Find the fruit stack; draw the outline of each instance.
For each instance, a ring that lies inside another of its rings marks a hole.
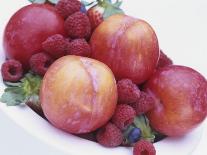
[[[169,136],[181,136],[190,132],[206,118],[207,112],[207,81],[201,74],[189,67],[174,65],[171,59],[160,49],[155,31],[146,21],[125,15],[124,11],[120,9],[121,1],[99,0],[90,3],[73,0],[46,1],[30,0],[33,4],[23,7],[12,16],[5,29],[4,38],[4,51],[7,59],[1,68],[2,75],[6,88],[0,100],[10,106],[24,104],[29,106],[39,114],[44,117],[54,126],[69,133],[95,141],[106,147],[133,146],[133,155],[153,155],[157,153],[152,143]]]

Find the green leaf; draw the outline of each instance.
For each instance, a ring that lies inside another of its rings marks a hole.
[[[115,7],[112,5],[108,5],[105,9],[103,16],[104,20],[105,19],[115,14],[124,14],[124,11],[122,9]]]
[[[38,94],[39,92],[40,87],[41,83],[41,79],[42,79],[40,76],[32,74],[33,73],[29,73],[24,76],[26,77],[21,80],[22,83],[22,87],[24,91],[26,94],[26,96],[31,96],[35,94]]]
[[[15,106],[21,104],[24,100],[25,99],[24,95],[20,94],[18,94],[10,92],[6,92],[1,96],[0,101],[7,104],[9,106]]]
[[[119,8],[121,6],[122,2],[122,0],[121,1],[117,0],[116,1],[113,5],[115,7]]]
[[[28,101],[36,103],[39,103],[39,92],[42,79],[40,76],[31,73],[27,73],[20,81],[21,82],[13,83],[9,82],[5,82],[7,88],[5,88],[4,92],[0,99],[1,102],[5,103],[9,106],[13,106],[18,105],[22,103],[24,103]]]
[[[17,83],[9,82],[4,82],[5,85],[9,87],[11,87],[20,86],[21,84],[21,82],[15,82]]]
[[[134,120],[134,124],[136,127],[141,129],[142,133],[142,138],[151,142],[154,142],[155,136],[155,135],[150,126],[149,121],[146,117],[147,116],[141,115],[139,116],[137,116]]]
[[[81,3],[85,6],[89,6],[91,5],[96,1],[88,2],[85,0],[81,0]]]
[[[28,0],[32,3],[42,4],[46,2],[46,0]]]

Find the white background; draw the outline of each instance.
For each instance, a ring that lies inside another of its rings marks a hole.
[[[161,48],[173,59],[176,64],[185,65],[189,66],[197,70],[207,77],[207,4],[207,0],[173,0],[169,1],[163,0],[125,0],[124,7],[128,14],[147,20],[154,28],[158,36]],[[7,116],[0,111],[0,155],[66,155],[60,152],[56,149],[49,146],[26,132],[9,119]],[[0,34],[2,35],[5,23],[6,23],[11,15],[19,8],[25,4],[26,0],[1,0],[0,7]],[[205,155],[207,151],[207,124],[206,121],[204,127],[205,129],[202,138],[198,146],[193,155]],[[1,46],[0,45],[0,52],[4,51]]]

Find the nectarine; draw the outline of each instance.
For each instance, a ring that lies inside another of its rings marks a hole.
[[[158,40],[156,35],[152,27],[146,22],[126,15],[122,15],[118,14],[119,15],[114,15],[110,17],[103,22],[97,27],[92,35],[90,42],[92,51],[92,57],[107,64],[112,70],[115,76],[118,80],[125,78],[131,79],[134,83],[139,84],[143,82],[149,78],[154,71],[156,67],[159,55],[159,49]]]
[[[189,132],[194,128],[200,124],[206,117],[207,113],[207,82],[205,78],[201,74],[194,70],[188,67],[171,65],[173,66],[164,67],[164,68],[157,71],[146,84],[145,89],[155,100],[155,108],[146,114],[153,128],[163,134],[170,136],[178,136],[183,135]]]
[[[21,62],[23,66],[25,69],[29,69],[29,60],[32,55],[42,51],[42,42],[46,40],[49,36],[56,34],[64,34],[64,19],[58,14],[53,6],[45,4],[32,4],[24,7],[17,11],[10,19],[5,29],[3,42],[5,53],[7,58],[11,59],[15,59]]]
[[[40,94],[40,100],[42,107],[44,113],[48,120],[55,126],[68,132],[77,134],[81,133],[85,133],[93,131],[105,124],[109,120],[113,114],[117,103],[117,91],[116,82],[111,70],[104,64],[96,60],[84,57],[74,56],[66,56],[61,58],[56,61],[50,66],[43,79]]]

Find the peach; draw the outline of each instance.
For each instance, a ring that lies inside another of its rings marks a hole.
[[[146,84],[145,89],[155,100],[155,108],[147,113],[147,118],[148,117],[153,128],[163,134],[170,136],[180,136],[185,134],[189,132],[199,125],[206,117],[207,113],[207,82],[205,78],[201,74],[194,70],[188,67],[171,65],[173,66],[164,67],[164,68],[157,71]]]
[[[96,29],[92,35],[90,42],[92,50],[92,57],[107,64],[112,70],[115,76],[118,80],[125,78],[131,79],[134,83],[138,84],[142,83],[148,79],[151,75],[156,67],[158,61],[159,53],[159,49],[158,40],[156,35],[153,29],[147,22],[125,15],[113,15],[100,24]]]
[[[64,56],[56,61],[50,66],[43,79],[43,80],[40,92],[40,100],[42,107],[44,113],[47,119],[56,127],[68,132],[78,134],[83,133],[87,133],[95,130],[105,124],[112,116],[114,112],[117,102],[117,91],[116,82],[113,74],[111,70],[104,64],[96,60],[84,57],[74,56]]]

